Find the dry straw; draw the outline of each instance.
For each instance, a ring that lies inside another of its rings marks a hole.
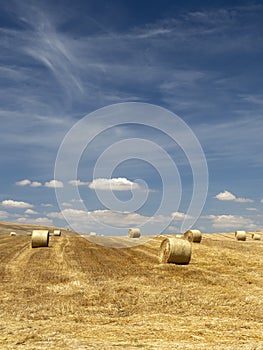
[[[54,229],[53,234],[55,236],[61,236],[61,230],[57,230],[59,229],[55,230]]]
[[[11,233],[10,231],[10,236],[16,236],[17,235],[16,232],[12,231]]]
[[[163,240],[160,246],[159,259],[160,263],[173,263],[181,265],[184,265],[189,264],[191,258],[191,254],[192,250],[191,244],[188,240],[182,239],[178,239],[174,237],[170,238],[170,237]]]
[[[141,232],[139,228],[130,228],[128,231],[128,237],[131,238],[139,238],[141,236]]]
[[[32,248],[44,247],[48,247],[49,241],[49,231],[47,230],[33,230],[32,235],[32,241],[31,239],[32,244]]]
[[[261,240],[261,235],[260,234],[252,233],[252,239],[255,240]]]
[[[26,235],[28,236],[32,236],[32,232],[27,232]]]
[[[235,231],[235,234],[236,240],[241,241],[246,241],[246,232],[244,231],[238,230],[240,231]]]
[[[200,231],[198,230],[187,230],[184,234],[185,240],[186,238],[189,242],[200,243],[202,239],[202,235]]]

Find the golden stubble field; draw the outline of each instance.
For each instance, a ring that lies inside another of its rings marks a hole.
[[[4,224],[0,225],[0,349],[47,349],[51,350],[66,349],[238,349],[256,350],[263,349],[263,240],[240,242],[234,240],[233,234],[204,234],[201,243],[192,245],[192,258],[189,265],[158,264],[158,252],[162,237],[158,237],[143,244],[132,248],[119,249],[100,246],[70,231],[63,231],[61,237],[50,236],[49,248],[31,248],[31,238],[24,234],[34,226]],[[17,236],[9,236],[10,230],[18,232]]]

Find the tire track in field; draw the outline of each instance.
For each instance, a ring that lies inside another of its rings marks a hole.
[[[10,257],[9,261],[6,262],[5,273],[6,278],[13,281],[14,280],[21,280],[24,276],[26,266],[31,257],[33,252],[31,247],[31,243],[27,242],[20,246],[20,249],[16,252]]]

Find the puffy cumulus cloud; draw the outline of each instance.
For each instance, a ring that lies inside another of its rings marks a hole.
[[[62,205],[64,207],[72,207],[72,204],[71,203],[63,202]]]
[[[139,225],[145,222],[145,220],[150,218],[136,213],[124,212],[116,212],[109,210],[104,210],[86,211],[77,209],[67,208],[59,212],[52,212],[47,214],[48,217],[63,219],[64,217],[68,218],[74,222],[85,224],[97,222],[102,222],[102,223],[116,226],[125,227],[128,225]]]
[[[19,186],[23,186],[38,187],[42,186],[42,184],[40,182],[36,181],[32,181],[28,179],[26,179],[16,182],[16,185]]]
[[[215,198],[219,199],[217,200],[226,201],[232,201],[236,199],[235,195],[234,195],[228,191],[223,191],[225,192],[222,192],[216,195]]]
[[[192,218],[191,216],[181,212],[174,212],[170,215],[172,215],[173,220],[178,221],[186,219],[188,219]]]
[[[53,218],[62,219],[64,218],[62,212],[50,212],[52,213],[48,213],[47,216],[48,217]]]
[[[263,203],[263,197],[260,202]]]
[[[27,208],[31,208],[34,206],[31,204],[26,202],[20,201],[9,200],[11,199],[7,200],[5,200],[1,202],[1,205],[7,208],[23,208],[21,209]]]
[[[215,198],[222,201],[232,201],[242,203],[246,203],[253,202],[253,200],[245,198],[239,198],[235,196],[235,195],[230,192],[226,190],[223,192],[221,192],[216,195]]]
[[[31,184],[31,181],[27,179],[26,179],[16,182],[16,185],[19,186],[26,186]]]
[[[51,226],[53,225],[53,221],[52,220],[45,217],[41,217],[32,219],[32,218],[19,217],[16,221],[20,223],[30,224],[43,225]]]
[[[224,229],[228,228],[238,229],[243,228],[254,229],[257,227],[256,226],[251,219],[236,215],[230,215],[224,214],[222,215],[210,215],[206,216],[207,219],[211,219],[213,223],[211,224],[214,228],[226,230]]]
[[[27,209],[26,211],[25,209],[25,214],[32,215],[38,214],[38,212],[35,212],[37,211],[31,209]]]
[[[9,214],[9,213],[5,211],[1,211],[0,209],[0,220],[3,220],[8,218]]]
[[[173,233],[178,232],[179,234],[180,228],[178,226],[170,225],[167,229],[167,230],[169,233]]]
[[[72,180],[68,182],[70,185],[75,186],[84,186],[89,184],[89,182],[85,182],[78,180]]]
[[[88,211],[77,209],[70,208],[66,208],[59,212],[51,212],[46,215],[51,218],[62,219],[66,218],[69,221],[74,224],[74,226],[81,230],[87,226],[95,228],[100,226],[100,224],[123,228],[126,227],[138,226],[143,224],[148,221],[149,221],[154,225],[170,222],[172,221],[172,217],[170,216],[159,215],[155,217],[151,217],[142,215],[137,213],[129,212],[117,212],[105,209],[106,210],[100,210]]]
[[[33,187],[39,187],[43,185],[41,183],[37,181],[32,181],[34,182],[31,182],[30,186]]]
[[[64,187],[63,182],[56,180],[50,180],[52,181],[45,182],[44,186],[50,188],[62,188]]]
[[[89,183],[88,187],[92,189],[99,190],[103,190],[108,191],[106,190],[121,191],[126,191],[134,189],[140,189],[140,186],[136,183],[131,181],[126,178],[113,178],[109,179],[105,178],[98,178]]]

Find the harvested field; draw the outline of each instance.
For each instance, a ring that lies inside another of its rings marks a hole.
[[[136,247],[119,249],[100,246],[70,231],[64,230],[61,237],[51,236],[48,248],[31,249],[31,238],[26,235],[33,228],[23,227],[25,234],[21,233],[22,225],[10,226],[3,223],[0,229],[5,226],[9,231],[0,235],[0,349],[50,350],[67,349],[193,349],[259,350],[263,348],[263,336],[262,332],[263,314],[263,241],[255,241],[249,238],[245,242],[236,241],[233,233],[203,234],[201,243],[192,245],[192,257],[189,265],[159,264],[158,259],[159,248],[163,235]],[[8,236],[11,229],[22,234],[15,237]],[[121,241],[127,237],[113,239]],[[46,229],[39,226],[33,229]]]

